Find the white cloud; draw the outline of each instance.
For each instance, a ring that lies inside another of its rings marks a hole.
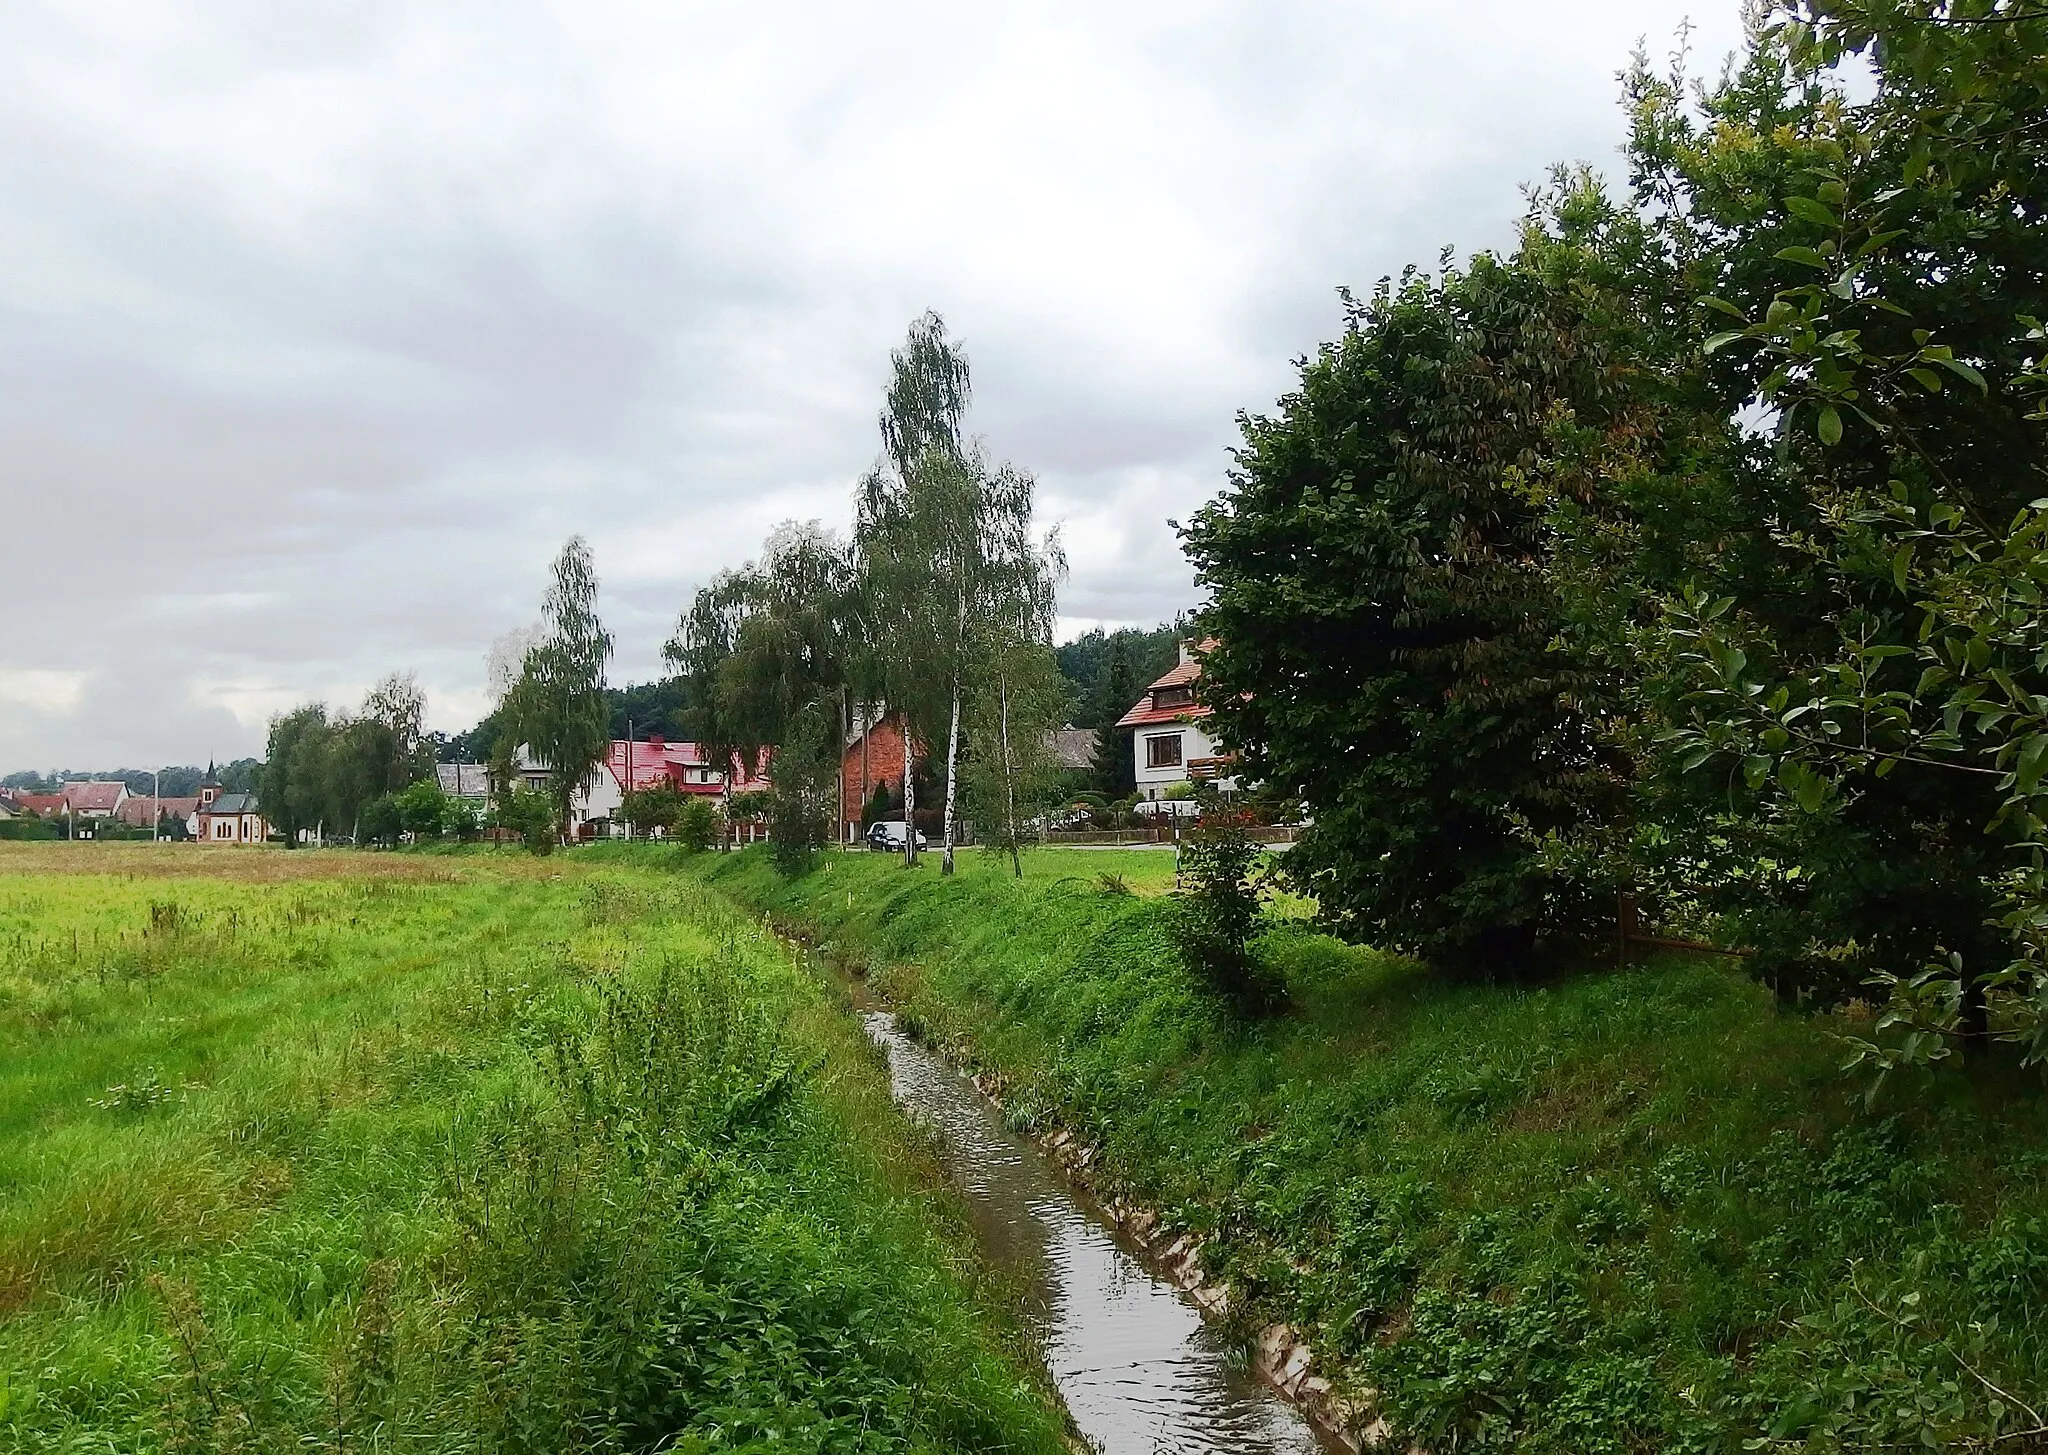
[[[1336,329],[1335,287],[1511,237],[1520,184],[1559,160],[1606,161],[1622,134],[1614,77],[1639,33],[1671,35],[1683,0],[1481,0],[1448,10],[1375,0],[964,7],[912,0],[859,8],[780,0],[738,8],[613,0],[271,5],[253,0],[12,5],[0,72],[0,507],[17,564],[0,578],[1,642],[0,683],[64,673],[69,695],[0,689],[0,765],[223,758],[258,750],[268,714],[307,697],[344,703],[387,670],[418,670],[437,726],[460,727],[484,699],[487,644],[534,614],[548,560],[571,531],[593,540],[625,678],[655,675],[660,644],[690,590],[788,516],[844,522],[849,486],[871,458],[887,350],[922,308],[944,311],[976,364],[976,426],[994,453],[1036,469],[1075,566],[1062,608],[1073,622],[1157,620],[1194,602],[1171,530],[1220,484],[1237,408],[1265,408],[1289,383],[1291,359]],[[1736,0],[1716,0],[1696,49],[1710,59],[1736,41]]]
[[[76,710],[91,674],[82,670],[34,669],[0,669],[0,704],[40,715],[67,714]]]

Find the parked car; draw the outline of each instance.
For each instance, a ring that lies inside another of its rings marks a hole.
[[[903,820],[890,821],[879,821],[871,825],[865,837],[870,850],[901,853],[905,849],[909,827]],[[916,846],[921,850],[928,847],[927,837],[919,830],[916,834]]]

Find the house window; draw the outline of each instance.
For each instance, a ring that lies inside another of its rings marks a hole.
[[[1145,739],[1147,767],[1152,769],[1179,767],[1184,759],[1181,734],[1177,734],[1149,736]]]
[[[1186,685],[1157,689],[1153,694],[1154,706],[1155,710],[1188,706],[1194,702],[1194,690]]]

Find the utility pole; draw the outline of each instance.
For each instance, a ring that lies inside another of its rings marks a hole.
[[[152,843],[160,842],[161,820],[160,787],[161,769],[153,770],[152,817]]]

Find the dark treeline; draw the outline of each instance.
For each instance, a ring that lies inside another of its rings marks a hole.
[[[196,797],[210,768],[196,765],[176,765],[157,770],[128,768],[94,771],[66,769],[40,773],[31,770],[13,772],[0,779],[0,788],[27,793],[45,794],[58,792],[65,781],[122,781],[132,794],[146,796],[154,792],[166,798]],[[217,783],[227,792],[250,792],[256,788],[263,762],[254,758],[241,758],[225,764],[209,765]]]
[[[1124,628],[1111,631],[1099,626],[1054,649],[1056,662],[1072,691],[1069,721],[1077,728],[1100,729],[1114,723],[1135,701],[1144,688],[1174,666],[1185,627],[1178,621],[1150,629]]]
[[[1183,532],[1211,602],[1200,625],[1220,638],[1204,678],[1219,728],[1257,777],[1304,794],[1316,822],[1287,865],[1349,933],[1456,968],[1501,973],[1553,946],[1613,937],[1618,895],[1633,894],[1652,925],[1724,938],[1784,994],[1822,1005],[1877,990],[1919,1033],[1867,1054],[1889,1065],[1995,1033],[2048,1053],[2042,775],[2048,764],[2048,639],[2038,607],[2048,580],[2048,463],[2042,319],[2048,310],[2048,15],[2004,0],[1812,1],[1768,9],[1724,81],[1698,88],[1639,62],[1627,77],[1629,188],[1617,197],[1585,173],[1561,171],[1533,195],[1519,247],[1348,297],[1345,332],[1304,363],[1298,387],[1267,416],[1248,418],[1229,488]]]

